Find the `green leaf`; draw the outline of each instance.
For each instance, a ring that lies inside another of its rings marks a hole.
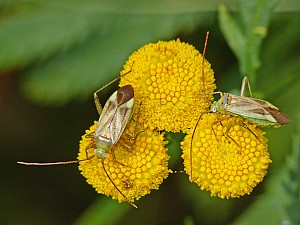
[[[111,225],[116,224],[117,220],[118,221],[133,208],[130,204],[126,203],[118,203],[117,201],[107,197],[108,198],[100,198],[95,201],[92,205],[90,205],[88,209],[84,212],[81,215],[73,224],[74,225]]]
[[[291,141],[290,135],[295,127],[295,121],[297,121],[298,107],[294,107],[300,104],[300,98],[296,97],[299,95],[300,81],[299,73],[300,67],[299,63],[300,57],[300,52],[298,47],[300,27],[299,28],[300,15],[296,13],[292,14],[275,14],[274,19],[274,25],[270,30],[270,34],[265,42],[262,54],[262,59],[263,65],[258,74],[259,79],[256,86],[256,91],[259,91],[259,95],[263,99],[269,101],[276,106],[291,119],[291,123],[288,125],[279,129],[265,129],[269,142],[269,148],[271,152],[271,156],[273,161],[274,167],[280,167],[289,149]]]
[[[82,2],[78,0],[70,1],[66,0],[58,1],[19,0],[21,1],[5,1],[0,4],[2,20],[0,22],[0,71],[19,70],[25,70],[25,76],[21,83],[23,91],[27,97],[43,105],[51,104],[56,105],[62,105],[73,99],[82,99],[117,76],[128,55],[134,50],[151,41],[168,40],[180,33],[186,34],[194,30],[204,21],[212,15],[204,12],[200,13],[205,8],[210,7],[211,3],[207,4],[200,4],[195,0],[188,3],[181,3],[171,4],[168,0],[151,2],[134,0],[128,1],[94,1],[90,0]]]
[[[224,6],[220,6],[219,11],[219,21],[220,27],[229,45],[239,61],[240,71],[241,75],[243,76],[247,75],[254,84],[255,82],[256,72],[259,68],[261,63],[259,57],[262,40],[266,36],[270,19],[278,0],[264,1],[258,0],[253,1],[241,0],[237,0],[238,14],[234,16],[229,14]]]
[[[246,42],[246,38],[238,21],[234,16],[230,14],[225,6],[226,5],[221,4],[219,7],[219,16],[218,16],[220,28],[228,44],[232,50],[235,54],[237,58],[240,62],[241,65],[243,57],[246,53],[247,44]]]
[[[75,45],[84,41],[93,34],[100,25],[104,26],[105,22],[108,18],[103,16],[101,21],[98,15],[92,12],[79,11],[57,5],[49,5],[42,2],[24,2],[25,3],[9,7],[0,22],[0,71],[5,71],[14,68],[22,68],[33,62],[40,62],[60,51],[66,51]]]
[[[300,67],[299,63],[300,57],[300,52],[298,47],[300,27],[299,29],[300,18],[300,14],[289,14],[289,17],[280,14],[276,14],[274,20],[275,27],[271,28],[271,32],[264,45],[264,50],[262,53],[263,66],[259,72],[260,82],[257,83],[257,89],[260,89],[266,99],[274,99],[281,98],[282,95],[286,95],[288,89],[294,88],[300,82],[300,78],[298,74]],[[290,95],[289,98],[293,98],[294,95]],[[271,86],[270,81],[274,80]],[[291,15],[293,19],[291,20]]]
[[[30,98],[42,104],[63,104],[72,99],[79,99],[85,97],[117,76],[121,66],[126,60],[126,58],[133,50],[138,48],[144,44],[162,38],[169,39],[173,33],[181,29],[190,29],[185,26],[193,22],[198,16],[188,14],[178,17],[174,15],[164,16],[145,16],[141,17],[123,16],[118,18],[124,22],[124,27],[116,31],[112,31],[106,35],[96,35],[95,37],[65,54],[60,55],[28,71],[23,82],[24,93]],[[138,21],[131,25],[125,25],[126,21]],[[160,24],[159,28],[156,24]]]

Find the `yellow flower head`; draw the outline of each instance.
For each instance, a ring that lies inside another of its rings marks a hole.
[[[154,44],[151,43],[144,46],[130,56],[124,67],[124,69],[121,73],[120,87],[129,84],[133,86],[135,93],[135,109],[137,113],[138,121],[143,124],[146,128],[170,131],[173,132],[186,131],[194,126],[199,115],[207,110],[210,100],[212,100],[212,94],[215,88],[214,79],[214,74],[210,64],[205,59],[204,66],[202,64],[202,55],[192,46],[179,40],[174,41],[160,41]],[[204,68],[204,79],[202,79],[202,66]]]
[[[86,178],[88,183],[94,187],[98,193],[104,194],[120,201],[133,201],[149,193],[153,189],[158,189],[159,186],[172,170],[168,170],[168,159],[167,150],[164,146],[166,143],[162,134],[149,130],[138,130],[137,124],[131,119],[118,143],[114,145],[103,159],[95,157],[85,161],[80,161],[79,169],[82,175]],[[81,137],[78,160],[83,160],[87,158],[86,151],[88,151],[88,157],[93,156],[96,147],[92,138],[88,137],[96,130],[97,122]],[[103,164],[105,169],[114,183],[123,195],[116,189],[104,171]]]
[[[202,190],[210,191],[212,196],[218,196],[221,198],[232,198],[239,197],[246,194],[249,194],[256,185],[261,182],[267,171],[268,166],[271,162],[267,148],[266,140],[262,131],[245,119],[238,117],[225,114],[213,113],[208,113],[203,115],[196,129],[192,140],[193,130],[187,135],[182,143],[183,155],[185,170],[190,177],[190,180],[198,184]],[[192,151],[190,151],[191,147],[191,140],[192,142]]]

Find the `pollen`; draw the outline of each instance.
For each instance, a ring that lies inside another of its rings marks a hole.
[[[267,172],[268,165],[271,163],[267,149],[267,144],[263,133],[256,125],[252,124],[247,120],[240,117],[233,116],[216,113],[207,113],[203,115],[196,128],[191,130],[187,135],[182,143],[183,155],[185,170],[190,177],[191,181],[199,185],[200,189],[209,191],[212,196],[218,196],[221,198],[236,198],[246,194],[250,194],[255,186],[262,181]]]
[[[135,109],[138,115],[137,119],[145,128],[170,131],[173,132],[186,131],[194,126],[197,120],[199,115],[207,110],[209,103],[212,99],[212,93],[216,87],[214,83],[214,73],[208,61],[204,60],[204,67],[202,61],[202,55],[192,46],[179,40],[169,41],[161,41],[145,45],[131,55],[124,66],[121,76],[120,87],[129,84],[133,86],[135,93]]]
[[[122,202],[128,200],[132,202],[149,193],[154,189],[158,189],[159,186],[168,175],[172,171],[168,169],[168,159],[167,150],[164,146],[168,143],[164,139],[163,134],[147,129],[141,130],[136,123],[132,120],[128,124],[123,134],[120,139],[107,153],[106,157],[102,159],[98,158],[94,155],[95,144],[93,140],[93,136],[98,122],[94,123],[82,138],[80,142],[80,147],[78,156],[78,160],[88,159],[79,163],[79,169],[90,185],[100,194],[104,194]],[[123,193],[121,194],[117,189],[117,188]]]

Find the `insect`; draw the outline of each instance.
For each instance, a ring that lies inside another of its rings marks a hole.
[[[216,113],[220,113],[238,117],[242,117],[255,124],[261,127],[279,127],[284,125],[290,123],[290,119],[282,112],[278,108],[267,101],[259,99],[253,98],[251,90],[250,83],[247,77],[244,77],[242,83],[240,95],[234,95],[229,93],[217,92],[211,94],[220,94],[220,99],[213,102],[210,108],[209,112]],[[203,51],[202,68],[202,82],[204,88],[204,58],[206,50],[209,32],[207,32]],[[192,180],[192,142],[191,140],[190,153],[190,180]],[[192,134],[192,140],[193,140],[198,124],[203,114],[202,113],[199,117],[195,127]],[[245,96],[247,86],[250,96],[249,98]],[[245,128],[249,130],[252,134],[256,136],[245,124]],[[207,99],[206,94],[208,93],[204,93],[205,98]],[[229,136],[234,142],[234,140]],[[225,119],[229,117],[225,117]]]
[[[117,190],[125,199],[129,203],[134,207],[137,208],[137,207],[133,202],[129,201],[125,195],[121,191],[114,182],[109,175],[104,165],[104,160],[107,154],[111,149],[119,140],[124,131],[125,128],[132,116],[134,107],[134,91],[131,85],[127,85],[119,88],[118,90],[113,93],[107,101],[103,109],[103,111],[98,96],[98,92],[104,89],[107,85],[98,90],[94,94],[94,99],[97,110],[100,116],[96,129],[94,134],[87,134],[86,137],[93,138],[93,141],[96,146],[94,153],[91,157],[87,157],[87,159],[62,162],[46,163],[38,163],[18,162],[19,164],[28,165],[47,166],[52,165],[56,165],[77,163],[81,161],[89,160],[96,156],[96,157],[100,159],[104,170],[107,176],[111,182]]]
[[[259,126],[264,127],[279,127],[289,123],[290,119],[275,106],[267,101],[259,99],[253,98],[252,95],[249,81],[247,77],[244,77],[242,83],[240,96],[228,93],[216,92],[220,94],[221,98],[217,101],[214,101],[211,107],[210,111],[213,112],[226,113],[237,116],[240,116]],[[245,89],[248,84],[248,89],[250,94],[250,98],[245,96]]]

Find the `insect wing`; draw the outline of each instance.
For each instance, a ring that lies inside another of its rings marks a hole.
[[[281,124],[281,125],[289,123],[288,117],[284,114],[276,107],[270,103],[266,101],[249,97],[239,96],[228,94],[228,98],[227,103],[225,107],[227,111],[233,114],[240,115],[252,120],[260,121],[267,126],[275,126]]]
[[[112,135],[112,142],[115,143],[118,141],[122,134],[133,113],[134,101],[134,91],[132,87],[133,86],[127,85],[122,87],[117,90],[117,95],[116,97],[118,106],[114,116],[114,119],[111,121],[110,132]]]
[[[110,131],[112,142],[113,144],[117,142],[121,136],[126,126],[132,115],[133,111],[134,100],[132,97],[132,99],[125,103],[119,106],[116,111],[110,125]]]
[[[115,100],[116,92],[114,92],[107,101],[103,109],[99,119],[97,127],[95,131],[95,137],[100,137],[108,141],[111,140],[110,125],[117,110],[117,104]]]
[[[123,132],[127,124],[130,119],[133,112],[134,100],[133,88],[129,85],[120,88],[110,96],[105,105],[100,116],[97,127],[95,133],[95,137],[100,137],[105,140],[111,142],[111,144],[115,144],[119,139]]]
[[[290,123],[290,119],[283,113],[278,109],[270,108],[266,108],[268,111],[275,119],[279,124],[284,125]]]

